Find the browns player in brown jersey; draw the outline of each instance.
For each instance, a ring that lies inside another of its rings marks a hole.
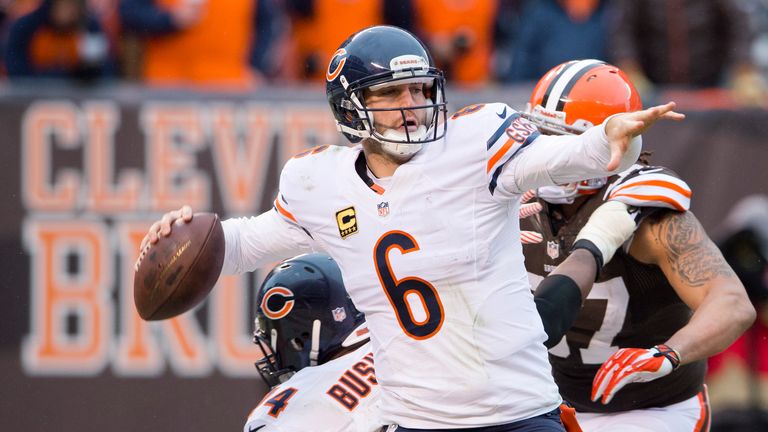
[[[639,163],[628,170],[612,177],[537,189],[536,199],[544,209],[539,213],[521,221],[521,229],[531,233],[532,241],[524,245],[525,262],[533,287],[564,260],[591,213],[608,199],[624,203],[634,214],[639,225],[634,237],[606,263],[591,291],[581,289],[581,295],[570,293],[577,301],[582,300],[582,308],[565,337],[547,340],[553,372],[563,398],[576,408],[578,420],[585,431],[704,431],[709,429],[709,408],[704,380],[706,358],[726,348],[754,321],[755,313],[741,283],[689,209],[691,190],[671,169]],[[578,134],[616,113],[641,109],[640,97],[625,74],[616,67],[594,60],[566,62],[552,69],[536,84],[526,116],[549,134]]]

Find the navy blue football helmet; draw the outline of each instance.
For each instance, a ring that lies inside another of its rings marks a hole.
[[[326,95],[336,121],[337,127],[351,142],[356,143],[365,138],[372,138],[380,142],[384,151],[401,156],[411,156],[421,149],[423,143],[438,140],[445,135],[447,115],[444,91],[444,77],[442,71],[434,67],[434,63],[425,45],[412,34],[400,28],[389,26],[374,26],[362,30],[349,37],[333,55],[326,71]],[[422,83],[426,105],[397,108],[367,108],[363,92],[366,88],[375,90],[392,85]],[[406,110],[426,110],[426,124],[411,132],[382,134],[374,128],[374,114],[378,111],[400,111],[406,124]]]
[[[268,274],[257,295],[254,341],[262,350],[264,357],[255,364],[261,376],[270,387],[278,385],[303,368],[324,363],[343,349],[353,347],[368,340],[368,333],[363,314],[356,309],[344,288],[340,269],[332,258],[323,254],[315,253],[297,256],[278,265]]]

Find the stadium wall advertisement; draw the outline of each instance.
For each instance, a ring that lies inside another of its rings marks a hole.
[[[0,229],[2,285],[2,326],[0,344],[3,392],[0,410],[4,430],[214,431],[240,429],[250,409],[266,391],[252,364],[261,354],[251,342],[254,291],[266,269],[246,276],[221,278],[206,302],[194,311],[168,321],[145,323],[133,308],[132,276],[140,242],[149,225],[164,212],[188,203],[197,211],[215,211],[224,217],[256,214],[273,206],[280,167],[294,154],[318,145],[343,144],[320,91],[271,91],[256,95],[160,93],[142,89],[82,91],[73,88],[52,95],[44,90],[8,91],[0,101],[3,149],[0,165],[4,203]],[[768,112],[716,112],[691,112],[685,123],[660,124],[645,135],[645,147],[655,151],[653,161],[673,168],[694,187],[693,209],[713,235],[730,207],[740,198],[755,193],[768,193]],[[454,93],[453,110],[471,102],[500,99],[498,94]],[[503,96],[516,108],[524,105],[524,89]]]

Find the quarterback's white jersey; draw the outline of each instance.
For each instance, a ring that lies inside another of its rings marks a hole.
[[[527,121],[505,104],[467,106],[448,121],[446,137],[426,145],[413,159],[398,167],[385,190],[364,180],[365,164],[360,167],[361,147],[321,147],[290,160],[283,169],[275,211],[258,217],[225,222],[226,249],[225,272],[250,271],[279,254],[317,248],[331,255],[341,268],[346,287],[358,309],[365,313],[371,336],[381,394],[383,422],[424,429],[474,427],[508,423],[546,413],[560,404],[543,343],[546,336],[534,303],[523,262],[518,221],[519,196],[525,191],[543,185],[560,184],[604,175],[610,152],[601,126],[577,136],[543,136]],[[639,140],[635,140],[620,169],[626,169],[639,155]]]
[[[250,414],[244,427],[244,432],[304,432],[308,431],[323,432],[371,432],[379,430],[383,424],[379,415],[379,403],[380,393],[375,374],[370,342],[354,351],[319,366],[305,368],[301,370],[284,383],[275,387],[264,397]]]

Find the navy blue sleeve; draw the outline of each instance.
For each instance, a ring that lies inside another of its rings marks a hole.
[[[174,24],[170,14],[155,5],[153,0],[120,0],[119,13],[122,25],[126,29],[136,33],[154,35],[171,33],[179,30]]]

